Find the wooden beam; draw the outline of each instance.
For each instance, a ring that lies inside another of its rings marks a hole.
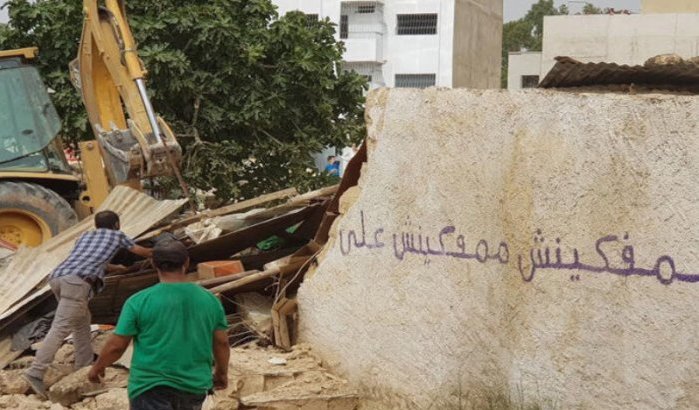
[[[288,299],[285,297],[275,304],[272,310],[272,315],[274,338],[275,345],[289,351],[292,346],[292,333],[289,328],[289,316],[292,316],[297,310],[297,303],[296,299]]]
[[[296,196],[292,198],[288,201],[286,205],[300,205],[312,200],[324,197],[328,197],[334,195],[337,191],[340,185],[339,184],[331,186],[322,188],[318,190],[308,192],[304,194]]]
[[[241,279],[209,289],[212,293],[217,294],[234,291],[246,285],[271,278],[277,275],[283,276],[297,271],[307,262],[308,258],[306,257],[298,257],[293,259],[286,265],[279,267],[273,267],[264,271],[252,274]]]
[[[138,238],[139,241],[144,240],[151,239],[163,233],[195,223],[205,219],[246,211],[261,205],[274,201],[298,195],[298,191],[294,188],[289,188],[284,190],[264,195],[212,210],[205,211],[201,213],[181,219],[161,228],[150,232]]]
[[[203,287],[208,288],[212,288],[232,281],[239,280],[254,274],[259,273],[259,270],[249,270],[251,271],[246,271],[235,274],[219,277],[207,279],[200,280],[196,282],[198,284]]]

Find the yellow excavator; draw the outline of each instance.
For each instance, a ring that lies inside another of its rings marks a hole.
[[[82,172],[77,175],[69,165],[60,138],[60,120],[37,70],[31,63],[37,56],[37,48],[0,51],[0,125],[0,198],[0,242],[14,246],[36,246],[74,224],[100,205],[114,186],[124,184],[140,189],[142,179],[175,174],[186,192],[186,186],[180,175],[181,149],[170,127],[155,113],[146,90],[145,80],[146,72],[138,55],[136,45],[126,18],[123,0],[84,0],[83,9],[85,18],[78,56],[70,65],[71,79],[81,94],[96,141],[80,142]]]

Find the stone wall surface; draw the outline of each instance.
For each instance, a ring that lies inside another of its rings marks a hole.
[[[369,400],[365,408],[444,408],[459,401],[476,402],[497,396],[553,408],[640,409],[699,407],[699,308],[699,127],[699,100],[692,96],[575,94],[550,91],[388,90],[373,91],[367,104],[369,157],[357,190],[347,193],[320,264],[299,289],[301,338],[313,344],[328,364],[359,385]]]

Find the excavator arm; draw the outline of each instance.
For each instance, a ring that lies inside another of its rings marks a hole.
[[[81,92],[91,126],[98,142],[106,171],[111,186],[122,184],[139,187],[141,179],[175,174],[186,192],[186,186],[179,173],[182,151],[170,127],[155,113],[147,93],[145,81],[146,72],[137,52],[137,47],[126,18],[123,0],[84,0],[83,4],[85,17],[78,58],[70,64],[72,81]]]

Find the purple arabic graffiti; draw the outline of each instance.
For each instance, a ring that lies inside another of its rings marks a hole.
[[[595,250],[601,259],[602,265],[588,264],[580,261],[578,249],[572,249],[572,262],[565,262],[562,255],[560,238],[556,238],[553,254],[549,246],[543,246],[545,241],[541,231],[537,229],[534,239],[535,246],[529,252],[528,259],[520,254],[516,256],[515,266],[523,281],[532,282],[539,270],[546,269],[606,274],[628,277],[632,276],[655,277],[661,284],[666,285],[676,282],[695,283],[699,282],[699,273],[686,273],[677,271],[673,258],[668,255],[659,256],[652,268],[637,267],[633,245],[625,245],[621,252],[621,258],[626,267],[612,267],[608,256],[602,246],[609,243],[623,243],[617,235],[609,235],[599,238],[595,243]],[[439,231],[436,242],[429,236],[419,232],[401,232],[392,234],[393,257],[399,261],[403,261],[408,253],[428,257],[441,257],[475,261],[482,264],[495,263],[506,265],[510,263],[510,252],[508,244],[502,240],[496,248],[491,248],[486,240],[480,238],[471,251],[467,250],[466,237],[459,233],[451,243],[456,246],[451,247],[446,244],[457,231],[455,226],[445,226]],[[341,255],[346,256],[359,249],[380,249],[385,247],[384,238],[385,230],[382,226],[367,234],[365,212],[360,210],[360,232],[339,230]],[[580,281],[580,275],[574,272],[569,278],[573,281]],[[626,242],[629,238],[628,232],[621,238]]]

